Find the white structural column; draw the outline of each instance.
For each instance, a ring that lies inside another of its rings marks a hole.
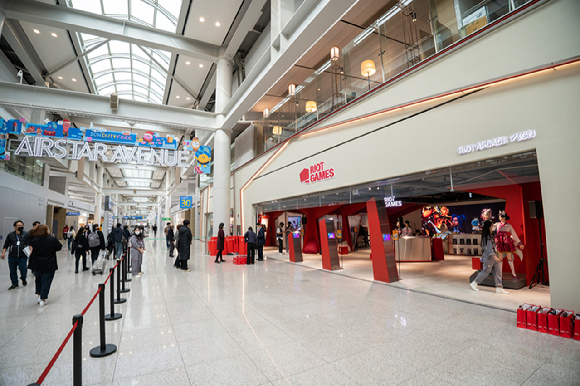
[[[273,43],[273,48],[277,51],[285,51],[287,44],[286,45],[287,38],[283,35],[281,35],[282,31],[294,13],[295,7],[294,0],[271,0],[271,43]],[[277,52],[272,52],[273,56],[277,57]]]
[[[214,164],[213,215],[213,236],[217,236],[219,223],[229,224],[230,212],[230,170],[231,156],[230,151],[231,139],[229,130],[222,129],[215,132],[214,141]],[[215,110],[217,114],[222,114],[231,97],[232,83],[232,67],[230,61],[224,58],[220,58],[217,63],[216,86],[216,99]],[[223,121],[223,115],[220,115],[221,121]]]
[[[165,198],[165,217],[171,218],[171,198],[170,194],[167,194]],[[170,170],[172,169],[168,169],[166,173],[165,180],[165,189],[168,193],[171,187],[170,179],[171,175]]]
[[[95,223],[100,225],[102,215],[103,195],[102,190],[104,187],[103,185],[104,169],[102,166],[98,166],[96,172],[97,170],[97,184],[100,191],[96,195],[95,205],[94,222]]]
[[[232,91],[232,73],[233,69],[231,63],[228,59],[224,58],[220,58],[217,62],[216,87],[215,97],[216,101],[215,106],[215,113],[222,114],[225,107],[231,97]]]

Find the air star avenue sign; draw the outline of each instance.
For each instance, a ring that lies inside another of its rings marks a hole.
[[[158,165],[164,167],[188,167],[187,159],[189,152],[175,150],[146,148],[134,146],[128,146],[120,145],[109,147],[106,144],[98,142],[85,142],[62,139],[55,140],[50,138],[42,137],[33,137],[32,141],[29,137],[24,137],[20,143],[14,154],[17,155],[37,157],[47,157],[61,159],[65,158],[69,159],[78,160],[84,157],[92,161],[96,161],[100,158],[103,162],[110,163],[121,162],[126,164],[133,162],[142,165]]]
[[[307,168],[303,169],[299,175],[301,183],[313,183],[330,179],[335,177],[335,172],[334,168],[325,168],[325,162],[321,162]]]

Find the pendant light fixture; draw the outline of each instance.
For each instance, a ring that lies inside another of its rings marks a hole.
[[[269,116],[269,110],[268,108],[264,108],[263,113],[263,118],[268,118]]]
[[[331,61],[333,61],[334,62],[339,60],[340,56],[340,51],[339,47],[335,46],[334,45],[331,49]]]
[[[305,110],[310,113],[318,111],[317,110],[317,105],[315,101],[307,101],[305,106]]]
[[[288,94],[293,96],[294,94],[295,96],[296,89],[296,85],[292,83],[288,85]]]
[[[280,126],[274,126],[273,129],[273,134],[276,135],[280,135],[282,134],[282,130]]]
[[[376,73],[376,71],[375,64],[373,60],[366,60],[361,63],[361,73],[362,75],[367,77],[368,81],[369,89],[370,91],[370,76]]]

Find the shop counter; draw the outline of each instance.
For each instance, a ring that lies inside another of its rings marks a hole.
[[[451,255],[482,256],[481,241],[481,234],[450,234],[448,238],[448,253]]]
[[[414,262],[431,261],[431,240],[429,237],[419,236],[404,236],[395,241],[396,260],[404,262]]]

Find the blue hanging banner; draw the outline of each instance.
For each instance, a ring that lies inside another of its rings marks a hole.
[[[85,131],[84,142],[99,142],[117,144],[122,144],[135,146],[137,142],[137,138],[135,133],[127,132],[119,132],[109,131],[105,129],[97,128],[91,127],[93,128],[86,128]]]
[[[149,131],[144,133],[143,138],[137,138],[137,145],[143,147],[158,148],[174,150],[178,148],[179,138],[169,135],[165,137],[153,132]]]
[[[197,150],[195,154],[195,158],[198,163],[198,167],[201,172],[207,174],[211,174],[211,148],[208,146],[200,146],[198,150]]]
[[[192,206],[192,196],[180,196],[180,208],[183,209],[190,209]]]

